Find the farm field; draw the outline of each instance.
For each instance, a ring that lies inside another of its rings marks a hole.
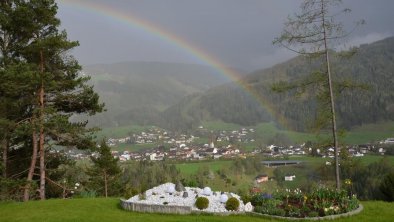
[[[16,203],[12,202],[6,203],[0,203],[0,221],[5,222],[38,222],[45,221],[50,222],[54,221],[59,222],[78,221],[82,222],[99,221],[103,222],[110,221],[115,221],[119,222],[126,221],[140,222],[159,221],[163,222],[184,221],[196,221],[201,222],[205,221],[228,222],[246,222],[285,221],[257,216],[242,215],[228,216],[198,215],[171,215],[157,214],[139,213],[124,211],[120,207],[118,198],[89,198],[85,199],[57,199],[42,201],[32,201],[25,203]],[[393,214],[394,203],[368,201],[363,203],[364,209],[360,214],[347,218],[341,218],[334,221],[339,222],[348,222],[369,221],[384,222],[392,220]]]
[[[176,164],[177,169],[179,169],[181,174],[185,175],[189,175],[197,172],[199,168],[202,168],[207,167],[211,170],[216,172],[218,170],[224,167],[230,167],[230,165],[232,165],[233,160],[217,160],[215,161],[206,161],[196,162],[184,163],[180,163]]]

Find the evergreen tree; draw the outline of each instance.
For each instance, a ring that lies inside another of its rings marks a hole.
[[[379,188],[382,194],[385,201],[393,202],[394,200],[394,171],[386,175],[381,183],[380,187]]]
[[[45,180],[47,179],[45,157],[49,148],[49,142],[54,145],[73,146],[79,148],[89,148],[93,145],[85,127],[87,122],[70,123],[69,119],[72,114],[86,113],[92,115],[103,110],[103,104],[98,103],[98,96],[93,90],[92,86],[87,85],[88,78],[79,76],[80,67],[78,63],[73,57],[68,55],[68,51],[78,46],[78,42],[68,41],[66,31],[59,31],[60,20],[56,18],[57,6],[54,0],[10,0],[0,2],[0,63],[1,67],[0,74],[4,80],[0,86],[0,101],[1,107],[7,107],[0,109],[0,129],[4,132],[1,137],[2,153],[3,160],[7,160],[7,156],[10,146],[17,146],[22,147],[15,151],[16,155],[27,155],[30,151],[30,165],[26,176],[27,182],[24,191],[24,200],[29,200],[30,184],[35,174],[37,156],[39,157],[40,179],[39,193],[41,199],[45,199]],[[9,168],[6,161],[2,161],[3,175],[7,174]],[[26,169],[15,172],[18,176],[25,175],[19,171],[27,172]],[[24,164],[20,166],[25,167],[29,164]],[[19,168],[19,166],[13,165],[14,168]]]
[[[111,153],[110,149],[107,145],[103,139],[98,150],[98,157],[90,157],[93,163],[93,167],[88,173],[91,177],[91,182],[98,185],[100,189],[104,188],[104,196],[108,198],[109,189],[111,184],[116,180],[118,176],[121,171],[118,162],[119,160],[114,158]]]

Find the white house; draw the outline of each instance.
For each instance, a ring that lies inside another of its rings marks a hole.
[[[383,142],[386,144],[394,144],[394,138],[388,138]]]
[[[285,177],[285,181],[293,181],[294,180],[296,176],[294,175],[288,175],[286,176]]]

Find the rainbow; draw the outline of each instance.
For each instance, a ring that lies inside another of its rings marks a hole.
[[[93,1],[73,0],[58,0],[61,4],[87,12],[98,15],[125,25],[132,28],[154,36],[158,38],[162,41],[173,46],[194,57],[205,64],[214,68],[223,75],[238,84],[246,93],[250,95],[264,108],[274,117],[276,118],[279,123],[283,127],[289,128],[290,126],[286,123],[285,118],[276,111],[273,105],[265,96],[260,94],[249,85],[243,81],[239,81],[239,74],[232,69],[229,68],[207,52],[174,34],[169,32],[146,20],[143,20],[129,13],[126,13],[117,9],[112,8],[105,4]]]

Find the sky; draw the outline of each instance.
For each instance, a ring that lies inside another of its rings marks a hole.
[[[80,46],[71,52],[82,65],[105,63],[114,63],[128,61],[153,61],[210,65],[207,60],[214,60],[224,66],[241,69],[248,72],[269,67],[295,56],[292,52],[273,44],[274,38],[279,36],[289,15],[299,12],[300,0],[56,0],[58,4],[58,16],[62,23],[61,28],[67,31],[69,39],[79,41]],[[350,46],[373,42],[394,35],[394,0],[343,0],[342,8],[351,8],[351,14],[339,17],[347,29],[351,29],[357,21],[365,20],[366,24],[356,29],[344,42],[346,46]],[[183,42],[184,44],[164,38],[154,30],[159,30]],[[134,18],[134,22],[123,22],[129,18]],[[150,24],[150,28],[146,28],[142,24]],[[97,10],[96,5],[104,10]],[[200,56],[195,56],[196,49]],[[79,2],[83,2],[83,7]]]

